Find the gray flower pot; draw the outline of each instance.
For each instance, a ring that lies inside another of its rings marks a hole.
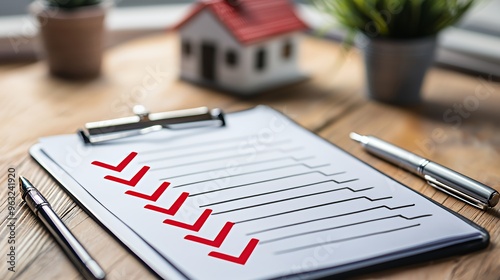
[[[421,87],[426,71],[433,62],[436,45],[436,36],[419,39],[397,40],[385,39],[375,39],[360,35],[356,40],[356,44],[363,52],[366,71],[366,90],[369,97],[378,101],[400,105],[412,105],[421,102]]]

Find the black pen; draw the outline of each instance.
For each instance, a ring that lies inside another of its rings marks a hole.
[[[38,191],[26,178],[20,176],[19,183],[20,191],[23,199],[29,207],[44,224],[78,269],[86,279],[105,279],[105,273],[102,269],[92,258],[85,249],[60,219],[43,196]]]
[[[484,210],[494,206],[498,203],[500,196],[497,191],[475,180],[464,175],[405,150],[372,136],[365,136],[355,133],[351,133],[350,138],[362,144],[367,151],[375,155],[422,177],[432,186],[467,203]]]

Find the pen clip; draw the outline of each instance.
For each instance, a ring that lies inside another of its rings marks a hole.
[[[469,195],[449,186],[444,183],[433,177],[428,175],[424,175],[425,180],[427,180],[428,184],[435,188],[439,189],[439,190],[448,194],[460,200],[480,209],[484,210],[488,208],[488,204],[485,203]]]

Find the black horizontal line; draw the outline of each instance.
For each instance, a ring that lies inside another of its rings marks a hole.
[[[227,187],[208,191],[201,192],[199,193],[191,194],[188,196],[192,197],[200,195],[203,195],[220,191],[242,187],[256,184],[261,183],[269,182],[284,179],[299,176],[315,173],[320,173],[324,175],[325,176],[331,176],[343,174],[346,172],[338,172],[330,174],[326,174],[320,171],[310,171],[308,172],[307,172],[295,174],[279,177],[248,183],[237,185]],[[344,182],[340,182],[332,179],[332,181],[338,184],[344,183],[345,181]],[[349,180],[346,182],[349,182],[357,180],[358,179],[352,179],[354,180]]]
[[[270,231],[294,226],[313,222],[330,219],[345,216],[366,212],[373,210],[384,208],[385,208],[391,211],[398,209],[415,206],[415,204],[407,204],[409,205],[405,205],[391,208],[385,205],[369,208],[356,211],[339,214],[320,218],[313,219],[301,222],[294,223],[281,226],[274,227],[257,231],[253,232],[247,233],[247,235],[252,235],[256,234]]]
[[[283,189],[261,193],[256,194],[247,196],[239,197],[223,201],[216,202],[208,204],[202,205],[200,205],[200,207],[204,207],[222,204],[234,201],[250,198],[281,192],[286,191],[297,189],[301,188],[320,184],[324,183],[333,182],[332,180],[326,180],[324,181],[301,185]],[[347,189],[352,191],[353,192],[358,192],[363,191],[374,188],[370,187],[358,190],[355,190],[349,187],[342,187],[344,188],[339,188],[334,190],[342,190]]]
[[[362,197],[357,197],[341,200],[320,204],[315,205],[301,208],[282,212],[268,215],[249,219],[236,222],[235,221],[236,224],[241,223],[258,220],[261,219],[278,216],[282,215],[301,211],[320,207],[336,204],[355,200],[362,199],[366,199],[372,202],[392,198],[392,196],[373,199],[370,198],[365,196],[360,196]]]
[[[164,148],[145,151],[141,152],[141,154],[146,154],[159,152],[173,150],[177,150],[181,148],[186,148],[190,147],[203,145],[204,146],[215,144],[226,143],[240,140],[244,140],[256,135],[248,135],[246,136],[238,137],[226,139],[210,141],[208,141],[197,143],[190,144],[167,148],[167,149]]]
[[[238,155],[233,155],[215,158],[213,158],[205,160],[199,160],[181,164],[177,164],[168,166],[164,166],[156,168],[152,168],[149,170],[154,171],[161,170],[170,168],[174,168],[196,164],[198,164],[216,161],[221,160],[248,156],[248,154],[236,154]],[[276,152],[282,152],[283,149],[279,148],[275,149],[268,149],[263,151],[259,151],[258,154],[259,155]],[[290,151],[290,148],[285,151]]]
[[[367,220],[349,224],[321,229],[303,232],[301,233],[293,234],[276,238],[262,241],[258,242],[261,244],[271,243],[274,242],[291,238],[306,235],[311,234],[337,229],[353,226],[367,223],[390,219],[395,218],[403,218],[407,220],[411,220],[418,219],[424,217],[433,216],[430,214],[425,214],[427,215],[423,215],[411,218],[408,218],[402,215],[394,215],[390,216]]]
[[[324,164],[316,166],[310,166],[303,163],[298,163],[296,164],[295,164],[266,169],[243,173],[233,175],[223,176],[216,178],[203,180],[175,186],[172,188],[177,188],[195,184],[200,183],[222,179],[234,177],[263,172],[274,170],[282,169],[295,166],[304,166],[310,168],[310,169],[323,167],[331,165],[329,164]],[[164,180],[169,178],[163,178],[165,179],[160,179],[160,181]]]
[[[200,151],[196,152],[183,154],[179,155],[165,157],[150,159],[149,160],[140,162],[141,163],[147,163],[166,160],[171,159],[181,158],[193,156],[199,156],[200,154],[204,154],[217,153],[223,151],[227,151],[234,148],[238,148],[241,146],[234,146],[230,147],[225,147],[217,149],[212,149],[204,151]],[[292,140],[290,139],[284,139],[286,140],[272,142],[264,146],[268,147],[289,142]],[[287,151],[285,150],[281,150],[285,152]]]
[[[409,226],[397,228],[389,230],[374,232],[373,233],[356,236],[325,242],[320,243],[316,243],[304,246],[293,248],[275,252],[275,254],[282,254],[289,253],[306,249],[312,248],[329,244],[342,242],[372,236],[388,233],[398,231],[415,227],[422,225],[420,224],[415,224]]]
[[[268,159],[260,161],[256,161],[248,163],[240,164],[234,167],[248,166],[265,163],[283,160],[288,159],[292,159],[296,161],[296,162],[299,160],[292,156],[287,156],[285,157],[276,158],[272,159]],[[184,174],[173,176],[166,178],[160,179],[163,180],[167,180],[182,177],[203,173],[220,170],[224,170],[228,168],[226,167],[221,167],[217,168],[198,171]]]
[[[351,182],[359,180],[359,178],[352,178],[354,179],[350,179],[342,181],[335,181],[339,184],[342,184]]]
[[[330,190],[319,192],[303,195],[298,196],[284,199],[270,201],[265,203],[255,204],[247,206],[223,211],[212,213],[212,215],[224,214],[226,213],[253,208],[268,205],[286,201],[312,196],[327,193],[336,191],[339,189],[332,189],[334,190]],[[366,197],[367,199],[371,200],[370,198]]]

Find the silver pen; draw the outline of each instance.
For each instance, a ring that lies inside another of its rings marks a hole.
[[[496,190],[464,175],[438,164],[372,136],[365,136],[352,132],[350,138],[360,143],[369,152],[383,159],[424,178],[430,185],[446,193],[483,210],[493,207],[498,203],[500,196]]]
[[[19,185],[22,198],[25,200],[28,206],[44,224],[71,260],[86,279],[105,279],[105,273],[102,269],[92,258],[85,249],[60,219],[43,196],[38,191],[26,178],[20,176]]]

